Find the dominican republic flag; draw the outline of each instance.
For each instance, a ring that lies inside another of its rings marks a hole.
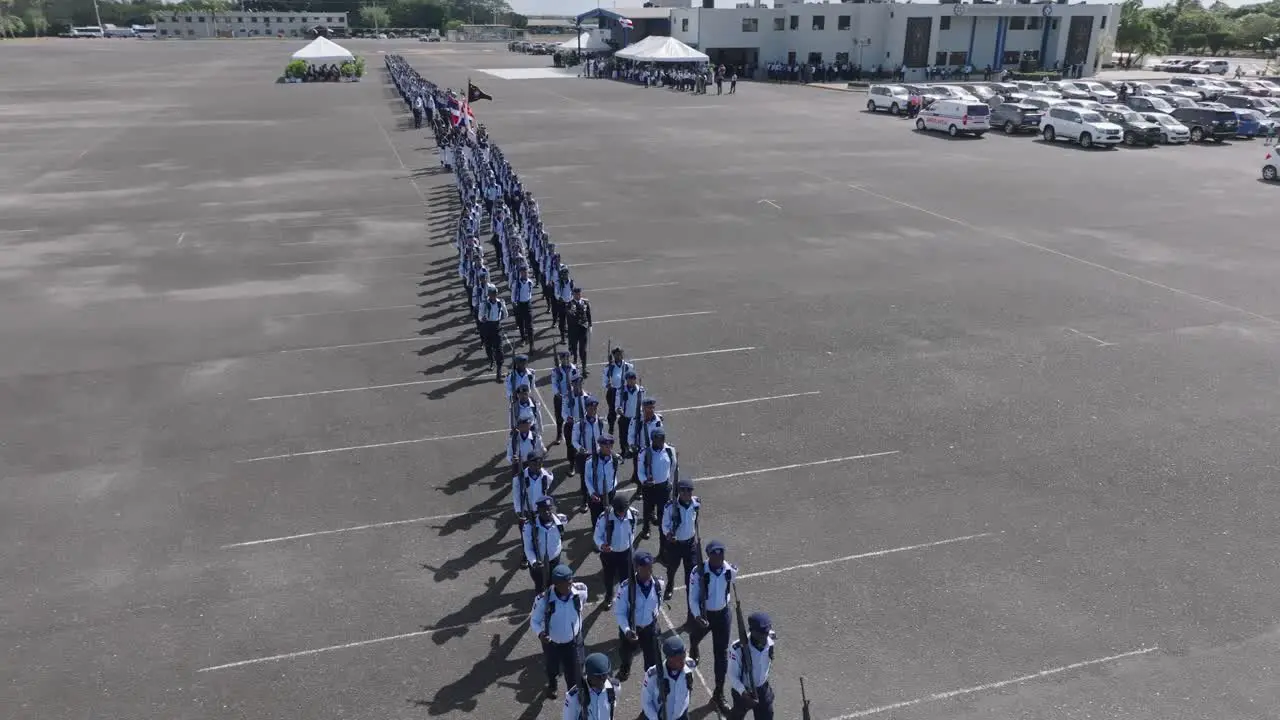
[[[451,125],[456,126],[461,125],[465,127],[473,125],[475,120],[474,115],[468,102],[460,102],[456,97],[450,96],[448,103],[451,120]]]
[[[622,27],[628,29],[633,29],[634,25],[631,19],[626,18],[622,18],[618,20],[618,24]]]

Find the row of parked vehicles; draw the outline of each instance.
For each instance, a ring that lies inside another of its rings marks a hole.
[[[1230,68],[1230,63],[1224,59],[1203,60],[1189,59],[1169,59],[1157,62],[1149,66],[1149,70],[1174,73],[1186,73],[1208,75],[1216,74],[1225,76]]]
[[[545,55],[552,54],[555,49],[556,43],[551,43],[533,42],[521,40],[508,43],[508,48],[510,51],[538,55]]]
[[[1280,87],[1268,81],[1212,81],[1213,85],[1195,84],[1077,80],[1054,82],[1034,81],[914,85],[876,85],[869,88],[867,108],[871,112],[886,111],[892,114],[906,114],[911,96],[921,97],[923,106],[914,122],[917,129],[980,136],[993,128],[1008,134],[1035,133],[1049,141],[1068,140],[1086,146],[1177,144],[1275,135],[1280,124]]]

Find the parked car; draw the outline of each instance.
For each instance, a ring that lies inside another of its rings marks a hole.
[[[1161,132],[1160,141],[1165,144],[1182,144],[1190,142],[1190,132],[1188,128],[1171,115],[1163,113],[1142,113],[1143,118],[1160,126]]]
[[[1013,93],[1021,93],[1023,92],[1016,84],[999,82],[994,82],[989,84],[989,85],[997,95],[1005,95]]]
[[[1144,144],[1149,147],[1153,146],[1161,140],[1161,131],[1159,125],[1147,120],[1132,110],[1122,106],[1114,106],[1101,110],[1100,114],[1107,120],[1122,127],[1122,143],[1131,146]]]
[[[1101,103],[1115,102],[1118,98],[1118,93],[1112,90],[1100,83],[1095,81],[1075,81],[1073,86],[1087,93],[1089,98]]]
[[[1098,111],[1104,107],[1102,103],[1091,99],[1086,99],[1070,98],[1062,101],[1062,104],[1087,110]]]
[[[1238,122],[1234,112],[1230,110],[1218,110],[1201,107],[1180,107],[1173,110],[1172,116],[1188,127],[1191,141],[1196,143],[1211,139],[1220,143],[1235,136]]]
[[[1123,130],[1119,125],[1109,122],[1099,113],[1066,106],[1060,105],[1051,108],[1043,120],[1041,134],[1045,141],[1066,140],[1080,144],[1084,149],[1095,145],[1114,146],[1123,141]]]
[[[1224,93],[1221,89],[1206,78],[1196,77],[1176,77],[1171,79],[1170,84],[1181,87],[1186,90],[1196,92],[1202,100],[1212,100]]]
[[[873,113],[881,110],[885,110],[894,115],[899,115],[905,112],[908,106],[910,94],[907,88],[899,85],[872,85],[868,90],[867,110]]]
[[[1022,103],[1005,103],[995,107],[992,111],[989,122],[992,128],[999,128],[1006,134],[1014,134],[1026,131],[1038,133],[1044,114],[1043,110],[1033,105]]]
[[[960,87],[955,85],[940,84],[931,86],[939,92],[952,99],[963,100],[968,100],[981,101],[979,98]]]
[[[1065,99],[1091,99],[1090,93],[1085,89],[1078,86],[1078,84],[1072,81],[1059,81],[1046,83],[1050,88],[1056,91]]]
[[[944,99],[946,96],[938,92],[934,86],[913,84],[902,85],[909,93],[917,95],[921,97],[923,102],[928,102],[932,100],[937,100]]]
[[[1037,107],[1044,111],[1056,106],[1064,104],[1065,100],[1059,99],[1048,98],[1038,95],[1028,95],[1021,100],[1022,103],[1032,105]]]
[[[1245,109],[1235,108],[1233,110],[1237,120],[1237,126],[1236,137],[1245,138],[1252,138],[1257,136],[1261,130],[1262,126],[1262,116],[1252,109]]]
[[[1158,84],[1154,86],[1166,93],[1166,99],[1173,97],[1181,97],[1193,100],[1200,100],[1204,99],[1202,94],[1198,90],[1194,90],[1181,85],[1169,84]]]
[[[1280,85],[1271,80],[1259,79],[1253,81],[1258,87],[1267,91],[1268,96],[1273,97],[1280,97]]]
[[[1228,107],[1235,108],[1262,109],[1271,107],[1271,104],[1266,99],[1259,97],[1254,97],[1243,95],[1224,95],[1219,98],[1217,102]]]
[[[1018,81],[1014,84],[1023,92],[1032,95],[1056,99],[1062,99],[1062,95],[1045,83],[1029,81]]]
[[[980,138],[990,127],[989,122],[991,107],[975,99],[966,100],[942,99],[934,102],[921,111],[916,121],[916,129],[922,131],[929,130],[946,131],[952,138],[965,133]]]
[[[1136,95],[1126,98],[1125,103],[1129,108],[1138,112],[1150,112],[1167,113],[1172,111],[1174,106],[1161,97]]]
[[[1229,62],[1225,60],[1208,60],[1194,63],[1187,71],[1197,74],[1216,74],[1225,76],[1229,68]]]
[[[1143,82],[1134,82],[1129,83],[1136,91],[1136,95],[1153,96],[1159,97],[1166,95],[1165,91],[1159,89],[1151,83]]]
[[[1163,99],[1175,108],[1175,109],[1179,107],[1197,107],[1198,103],[1190,98],[1181,96],[1169,95]]]
[[[985,85],[967,83],[958,85],[958,86],[981,100],[989,103],[992,98],[996,96],[996,91],[992,88]]]
[[[1277,166],[1280,162],[1275,151],[1268,151],[1265,156],[1262,169],[1262,178],[1267,181],[1274,182],[1280,177]]]

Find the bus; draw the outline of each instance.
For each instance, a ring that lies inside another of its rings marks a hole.
[[[102,28],[98,26],[84,26],[80,27],[70,27],[70,36],[74,38],[81,38],[85,37],[102,38],[106,36]]]
[[[140,38],[156,38],[156,29],[154,25],[133,25],[131,28],[134,36]]]

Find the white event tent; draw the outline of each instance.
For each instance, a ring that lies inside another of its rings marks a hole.
[[[650,36],[617,52],[615,56],[619,58],[640,62],[666,62],[670,63],[685,62],[709,62],[709,56],[672,37],[666,36]]]
[[[311,63],[322,62],[337,62],[354,60],[354,56],[348,50],[324,37],[317,37],[316,39],[292,55],[293,60],[303,60]]]
[[[600,35],[588,32],[584,32],[577,38],[562,42],[556,46],[557,51],[570,52],[577,52],[580,48],[583,53],[608,51],[611,49]]]

